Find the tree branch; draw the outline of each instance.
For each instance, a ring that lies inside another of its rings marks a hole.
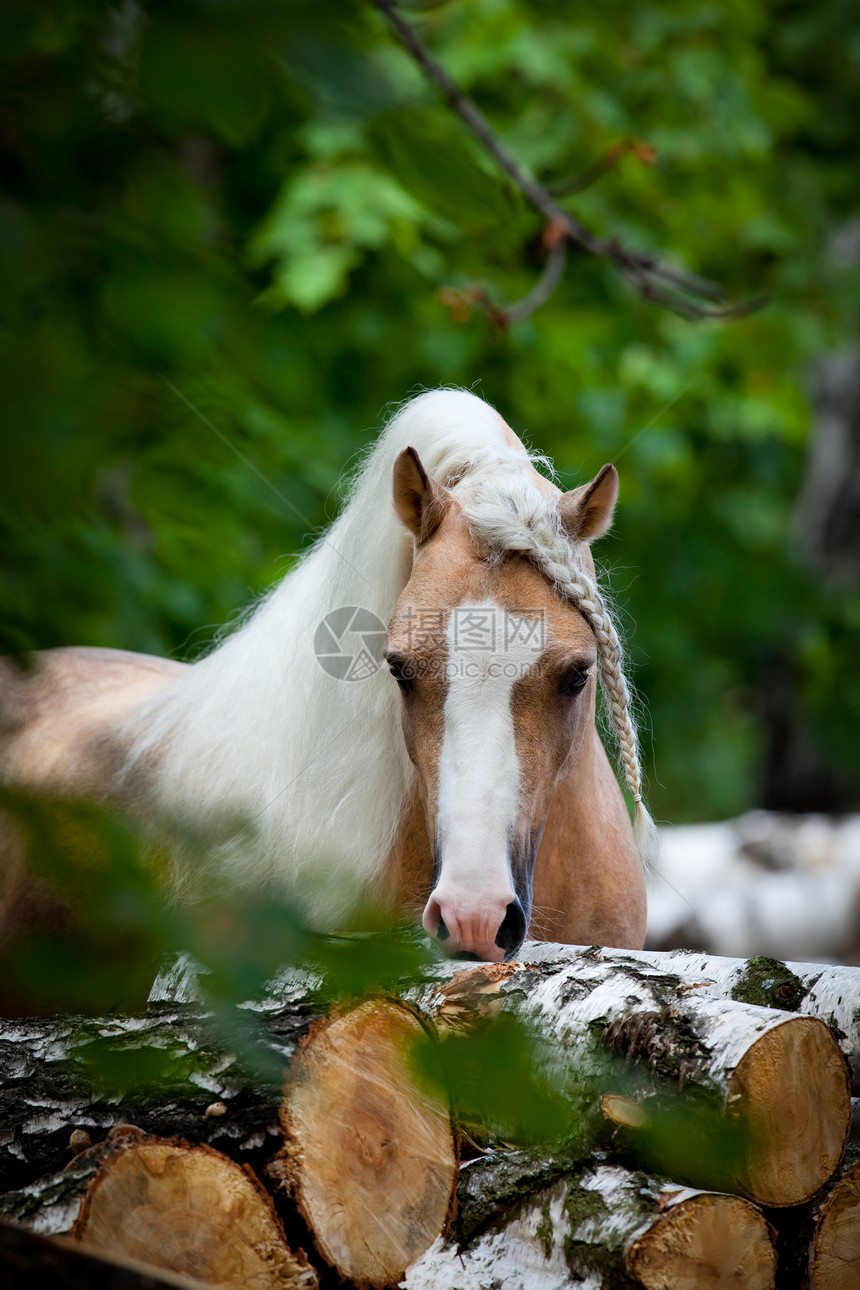
[[[506,305],[495,303],[482,285],[473,283],[462,289],[446,287],[439,292],[439,300],[449,309],[456,322],[466,322],[474,310],[481,311],[498,330],[505,330],[512,324],[528,318],[546,302],[558,286],[563,276],[567,255],[567,239],[563,230],[550,245],[547,261],[539,279],[531,290],[521,299]],[[548,225],[547,230],[553,230],[555,225]]]
[[[568,241],[589,253],[612,262],[643,298],[658,303],[675,312],[694,319],[737,318],[759,308],[764,302],[762,298],[739,303],[722,303],[725,294],[717,285],[692,274],[664,265],[653,255],[628,249],[617,240],[597,236],[572,215],[562,209],[551,192],[522,168],[478,109],[431,54],[417,32],[398,12],[395,0],[369,0],[385,16],[403,45],[427,76],[440,90],[459,117],[529,202],[550,224],[562,226]],[[659,284],[671,283],[671,291]],[[524,305],[534,293],[519,304]]]

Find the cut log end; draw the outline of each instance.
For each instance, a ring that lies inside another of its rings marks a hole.
[[[627,1259],[627,1269],[646,1290],[700,1290],[704,1284],[711,1290],[745,1290],[753,1286],[763,1290],[774,1285],[776,1254],[767,1225],[757,1210],[743,1199],[724,1195],[700,1193],[679,1202],[631,1243]]]
[[[645,1109],[637,1102],[625,1096],[614,1093],[606,1093],[601,1096],[601,1111],[606,1120],[622,1129],[641,1130],[648,1124],[648,1118]]]
[[[84,1198],[71,1235],[86,1245],[224,1287],[246,1290],[315,1290],[318,1278],[303,1258],[291,1253],[269,1197],[258,1181],[241,1166],[206,1146],[194,1146],[175,1140],[163,1141],[142,1139],[108,1152]]]
[[[742,1190],[763,1205],[777,1207],[802,1203],[817,1192],[837,1167],[850,1131],[851,1109],[847,1067],[843,1056],[829,1028],[818,1018],[795,1016],[767,1032],[748,1049],[730,1077],[726,1106],[730,1114],[743,1117],[751,1133],[742,1177],[737,1180]]]
[[[860,1283],[860,1161],[843,1174],[834,1187],[821,1213],[816,1229],[810,1263],[812,1290],[855,1290]]]
[[[408,1049],[422,1033],[421,1023],[405,1007],[372,1001],[340,1017],[313,1033],[294,1068],[281,1113],[286,1142],[276,1169],[286,1181],[323,1257],[343,1276],[364,1285],[380,1286],[399,1281],[407,1266],[430,1246],[447,1225],[457,1173],[456,1149],[447,1105],[420,1090],[409,1070]]]

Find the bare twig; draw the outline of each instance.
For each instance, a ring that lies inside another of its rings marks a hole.
[[[509,324],[521,321],[530,316],[550,298],[563,277],[567,258],[567,239],[563,234],[550,249],[544,270],[539,280],[528,294],[520,300],[505,307],[504,311]]]
[[[657,157],[656,149],[637,140],[628,138],[612,147],[605,155],[579,173],[559,183],[554,183],[549,190],[556,199],[577,193],[592,185],[605,174],[614,169],[623,157],[632,153],[647,164],[653,164]]]
[[[556,199],[578,193],[589,187],[604,175],[614,168],[626,150],[623,145],[618,145],[610,149],[606,155],[582,171],[559,183],[554,183],[549,190]]]
[[[523,321],[539,309],[550,297],[562,279],[567,257],[567,238],[563,233],[550,248],[544,270],[534,287],[521,299],[506,305],[494,302],[482,286],[473,283],[462,289],[446,287],[439,294],[440,301],[450,309],[456,321],[464,323],[475,309],[481,312],[500,330],[506,330],[512,323]]]
[[[559,206],[553,194],[524,170],[506,147],[480,111],[432,56],[418,33],[398,12],[395,0],[369,0],[389,21],[403,45],[428,77],[440,90],[459,117],[532,206],[550,224],[563,226],[566,239],[583,250],[613,263],[641,296],[689,318],[738,318],[762,306],[762,299],[738,303],[720,303],[725,295],[718,286],[692,274],[664,265],[653,255],[628,249],[617,240],[600,237]],[[551,256],[541,282],[524,300],[502,312],[506,315],[531,301],[549,275],[553,290],[557,282],[558,259]],[[528,316],[548,295],[530,305],[526,313],[517,316]],[[660,284],[671,283],[671,290]],[[473,295],[473,304],[480,305]]]

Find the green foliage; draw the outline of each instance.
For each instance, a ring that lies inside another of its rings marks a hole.
[[[10,941],[8,926],[0,927],[4,983],[2,1011],[11,1005],[21,1014],[61,1011],[96,1014],[139,1008],[144,1004],[153,980],[153,969],[165,953],[181,948],[192,927],[191,920],[165,901],[157,866],[142,848],[138,831],[126,820],[89,803],[36,797],[0,788],[4,833],[13,824],[33,861],[33,876],[42,909],[33,926]]]
[[[62,1011],[95,1015],[143,1008],[159,966],[166,956],[188,953],[201,968],[207,999],[227,1017],[236,1005],[261,995],[285,964],[300,964],[317,978],[321,1008],[389,990],[405,980],[421,980],[440,957],[418,926],[396,920],[373,903],[358,903],[351,909],[347,935],[313,932],[301,914],[301,895],[289,890],[234,893],[213,874],[206,840],[173,823],[173,836],[181,838],[185,869],[175,868],[156,838],[130,819],[91,803],[31,795],[0,788],[4,831],[13,825],[24,845],[42,914],[30,924],[0,926],[3,971],[13,988],[18,1013]],[[170,894],[178,886],[186,888],[191,898],[180,905]],[[237,828],[236,836],[253,849],[253,831]]]
[[[809,431],[809,364],[855,334],[858,270],[833,258],[832,237],[856,213],[857,31],[842,0],[809,9],[793,0],[703,6],[688,0],[571,9],[537,0],[487,0],[409,7],[410,19],[524,164],[550,185],[582,172],[628,136],[657,149],[631,149],[596,183],[565,200],[587,225],[725,283],[737,297],[769,291],[769,308],[736,324],[690,324],[643,302],[606,266],[574,253],[563,286],[536,316],[501,334],[479,316],[458,323],[437,300],[439,289],[479,282],[499,301],[522,297],[541,269],[540,222],[464,131],[369,5],[188,0],[135,4],[54,0],[6,6],[2,20],[0,267],[4,283],[0,365],[6,417],[0,471],[0,528],[7,553],[0,602],[6,650],[85,642],[193,657],[246,600],[285,572],[292,554],[332,515],[340,471],[379,426],[385,405],[419,386],[480,383],[483,393],[554,458],[568,485],[618,457],[623,489],[617,528],[600,550],[626,622],[637,682],[650,708],[653,743],[652,801],[658,817],[679,820],[734,813],[758,802],[776,671],[789,675],[791,702],[830,778],[856,784],[859,598],[823,585],[806,567],[791,525]],[[288,499],[286,508],[161,378],[168,378]]]
[[[570,1099],[559,1081],[552,1078],[539,1038],[513,1014],[506,1012],[483,1018],[461,1031],[445,1036],[440,1043],[426,1042],[417,1046],[414,1055],[417,1078],[448,1098],[459,1120],[467,1126],[480,1123],[480,1135],[484,1141],[551,1145],[571,1142],[581,1123],[581,1104]]]

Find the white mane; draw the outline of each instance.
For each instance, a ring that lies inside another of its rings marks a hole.
[[[342,682],[327,674],[314,655],[314,634],[326,614],[342,606],[364,606],[386,625],[410,573],[412,540],[394,514],[391,483],[394,460],[405,446],[415,447],[428,473],[441,484],[459,481],[458,490],[480,507],[481,484],[491,489],[498,523],[504,528],[505,493],[514,513],[534,506],[544,515],[549,507],[528,479],[531,459],[524,448],[507,443],[505,423],[487,403],[468,392],[440,390],[421,394],[400,408],[364,461],[342,514],[285,578],[258,605],[247,621],[134,717],[126,774],[142,768],[151,777],[153,804],[167,813],[194,821],[229,814],[253,824],[239,841],[221,850],[226,871],[239,880],[300,883],[328,864],[325,902],[308,894],[309,914],[336,923],[339,913],[333,875],[345,905],[379,873],[393,842],[411,780],[411,768],[401,732],[398,693],[384,668],[364,681]]]

